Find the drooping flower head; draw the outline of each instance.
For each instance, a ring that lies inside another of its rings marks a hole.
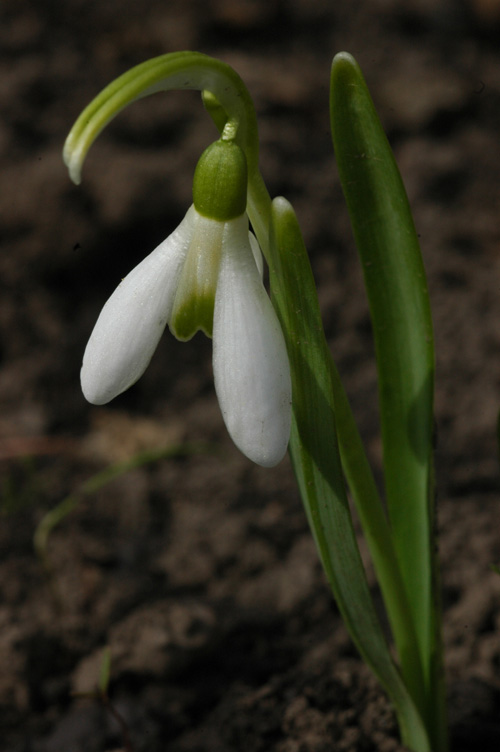
[[[199,330],[213,337],[213,365],[215,386],[224,421],[234,442],[245,455],[258,464],[269,467],[277,464],[285,454],[289,438],[291,418],[291,382],[285,343],[277,317],[262,281],[262,256],[256,240],[249,231],[246,213],[247,172],[245,155],[235,141],[224,136],[206,150],[200,159],[195,173],[192,205],[178,228],[124,278],[101,312],[85,351],[81,373],[82,390],[86,398],[94,404],[104,404],[132,386],[145,371],[167,324],[177,339],[188,340]]]

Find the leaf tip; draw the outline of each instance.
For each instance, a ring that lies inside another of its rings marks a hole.
[[[345,51],[341,51],[334,56],[332,63],[332,74],[350,73],[359,71],[359,65],[353,56],[349,53]]]

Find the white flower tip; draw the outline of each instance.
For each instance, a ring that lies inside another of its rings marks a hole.
[[[251,461],[263,467],[273,467],[280,463],[286,454],[289,441],[291,425],[291,389],[288,362],[282,361],[281,366],[276,368],[274,374],[267,373],[269,383],[265,386],[261,381],[258,397],[255,393],[251,398],[252,386],[246,386],[248,402],[241,393],[241,400],[238,405],[220,404],[228,432],[238,449]]]
[[[127,341],[120,341],[120,332],[116,325],[121,320],[119,315],[113,316],[108,314],[120,313],[113,304],[113,298],[117,298],[116,291],[102,311],[87,345],[84,355],[80,375],[81,389],[86,400],[95,405],[102,405],[109,402],[129,387],[137,379],[131,371],[130,365],[127,361]]]
[[[241,441],[231,433],[232,439],[245,456],[257,465],[267,468],[275,467],[282,461],[286,453],[288,445],[290,432],[290,421],[287,414],[290,410],[289,405],[278,419],[278,425],[263,427],[263,432],[259,438],[254,437],[249,441],[252,437],[246,436]]]
[[[94,388],[93,385],[89,385],[85,380],[83,375],[81,375],[81,387],[83,395],[88,402],[94,405],[103,405],[109,402],[113,397],[108,398],[108,397],[102,394],[99,390]]]
[[[98,365],[90,363],[88,357],[84,357],[84,361],[80,373],[80,379],[82,392],[86,400],[93,405],[103,405],[109,402],[125,390],[118,387],[110,380],[109,376],[103,374],[103,369]]]

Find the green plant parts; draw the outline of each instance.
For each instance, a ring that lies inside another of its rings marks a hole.
[[[78,699],[94,700],[104,708],[117,725],[120,731],[122,739],[122,746],[123,752],[134,752],[134,747],[132,741],[128,723],[111,700],[109,693],[109,688],[111,677],[111,648],[105,647],[103,651],[102,659],[97,687],[90,691],[72,693],[72,696]]]
[[[230,140],[224,137],[209,146],[200,157],[195,171],[193,183],[193,203],[196,210],[205,217],[223,222],[236,218],[245,213],[247,201],[247,168],[245,155],[243,151],[234,140]],[[227,125],[224,131],[228,130]]]
[[[62,611],[62,606],[54,579],[54,574],[51,564],[48,550],[50,537],[54,531],[78,506],[85,499],[90,497],[116,479],[135,469],[149,465],[163,460],[203,453],[214,452],[214,447],[207,444],[194,444],[184,443],[140,452],[129,459],[108,466],[89,478],[77,489],[67,496],[43,516],[36,528],[33,538],[34,549],[47,577],[56,604]]]
[[[373,326],[376,354],[386,502],[394,548],[404,587],[418,649],[420,668],[408,642],[400,653],[403,674],[411,685],[430,736],[432,752],[439,752],[447,747],[444,676],[442,660],[439,575],[435,552],[433,436],[434,351],[431,313],[425,273],[417,235],[408,201],[398,168],[359,67],[350,55],[341,52],[333,61],[331,78],[330,107],[332,135],[340,177],[361,262]]]
[[[335,56],[331,70],[330,109],[333,145],[355,239],[361,262],[373,325],[378,374],[384,480],[383,493],[378,490],[341,378],[326,342],[313,274],[295,213],[286,198],[271,199],[260,172],[257,121],[252,100],[241,78],[228,65],[194,51],[162,55],[133,68],[108,86],[79,116],[66,141],[63,155],[71,177],[78,184],[87,150],[104,126],[131,102],[162,90],[199,89],[205,109],[222,136],[201,155],[194,177],[193,202],[180,226],[124,279],[102,310],[84,354],[81,387],[89,401],[102,405],[133,385],[143,373],[167,325],[178,339],[189,340],[198,329],[213,337],[215,386],[224,420],[234,443],[253,461],[268,468],[280,461],[288,447],[302,500],[328,581],[353,642],[388,694],[394,706],[403,743],[414,752],[447,752],[447,739],[438,566],[435,554],[432,441],[434,358],[431,316],[424,269],[409,204],[399,172],[359,67],[347,52]],[[370,593],[351,517],[349,491],[372,557],[396,651],[386,639]],[[76,501],[72,497],[39,531],[37,546],[44,552],[47,533]],[[262,255],[269,265],[270,300],[264,287]]]

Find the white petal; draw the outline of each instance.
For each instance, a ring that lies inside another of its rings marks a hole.
[[[177,282],[189,244],[196,215],[192,206],[182,222],[174,232],[125,277],[105,305],[98,319],[86,348],[81,371],[82,390],[87,400],[94,404],[105,404],[136,382],[144,372],[150,361],[170,315]]]
[[[261,280],[249,243],[242,217],[227,223],[224,237],[221,264],[215,302],[213,340],[213,362],[215,385],[223,417],[230,435],[237,446],[248,458],[260,465],[270,467],[278,463],[284,456],[289,440],[291,417],[291,384],[288,359],[284,339],[276,314]]]

